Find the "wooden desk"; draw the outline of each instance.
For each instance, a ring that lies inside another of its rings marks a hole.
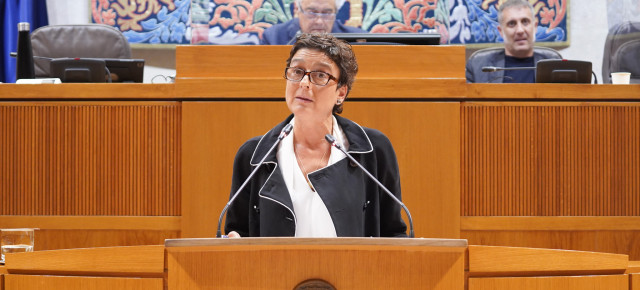
[[[559,290],[580,289],[629,289],[629,275],[625,274],[629,263],[627,255],[545,249],[483,246],[469,246],[468,253],[468,290],[495,289],[555,289]]]
[[[5,290],[22,289],[129,289],[143,290],[150,289],[163,290],[165,273],[164,260],[164,247],[160,246],[146,246],[124,247],[77,249],[46,251],[38,251],[29,253],[11,254],[7,255],[6,263]]]

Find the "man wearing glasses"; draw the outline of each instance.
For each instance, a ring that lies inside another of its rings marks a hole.
[[[261,44],[272,45],[286,45],[294,43],[297,35],[301,33],[366,33],[362,29],[345,25],[336,20],[336,14],[338,10],[344,2],[344,0],[296,0],[296,8],[298,11],[299,18],[294,18],[284,23],[275,25],[265,30],[262,35]]]

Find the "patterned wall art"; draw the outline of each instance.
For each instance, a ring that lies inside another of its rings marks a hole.
[[[498,31],[498,7],[507,0],[447,0],[450,8],[449,20],[450,24],[449,33],[449,43],[466,44],[473,44],[502,42],[503,40]],[[538,21],[538,27],[536,33],[536,38],[537,42],[558,42],[561,44],[568,44],[567,32],[568,32],[567,22],[568,14],[568,0],[529,0],[533,7]]]
[[[258,44],[263,31],[272,25],[287,21],[296,16],[294,0],[95,0],[91,0],[92,22],[117,26],[132,43],[165,44]],[[352,26],[360,27],[373,33],[427,32],[440,34],[442,43],[463,44],[476,44],[493,43],[502,41],[497,29],[497,7],[506,0],[353,0],[347,1],[342,0],[342,4],[338,12],[337,20]],[[536,34],[538,42],[559,42],[563,44],[567,43],[567,28],[568,0],[529,0],[535,9],[539,24]]]

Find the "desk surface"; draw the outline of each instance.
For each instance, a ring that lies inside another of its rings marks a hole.
[[[640,101],[640,85],[600,85],[578,84],[467,84],[459,79],[419,79],[397,78],[363,78],[357,79],[349,96],[350,100],[422,100],[442,99],[463,101],[467,100],[542,101],[548,100],[585,101]],[[242,78],[200,79],[188,79],[176,84],[54,84],[31,85],[0,84],[0,100],[38,100],[42,101],[51,100],[59,101],[74,100],[133,101],[138,100],[174,100],[181,101],[211,99],[216,100],[271,100],[284,98],[284,80],[280,78],[264,78],[247,80]]]

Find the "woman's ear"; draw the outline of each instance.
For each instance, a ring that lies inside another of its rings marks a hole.
[[[338,94],[337,99],[337,103],[339,104],[343,102],[347,95],[348,91],[348,89],[346,85],[344,85],[337,89]]]

